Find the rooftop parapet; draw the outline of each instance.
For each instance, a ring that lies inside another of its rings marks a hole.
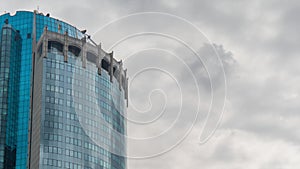
[[[113,77],[115,77],[119,84],[119,89],[123,88],[125,92],[125,99],[128,99],[128,80],[126,70],[123,69],[123,65],[122,61],[117,61],[113,56],[114,52],[108,53],[101,48],[101,44],[96,45],[91,43],[87,42],[87,36],[80,39],[69,36],[66,31],[65,34],[49,31],[46,26],[43,33],[36,46],[37,46],[36,50],[37,56],[47,58],[48,49],[48,45],[55,43],[61,47],[65,62],[68,62],[68,51],[72,52],[80,58],[82,62],[82,68],[86,68],[87,61],[94,63],[97,68],[99,76],[101,73],[102,69],[106,70],[110,76],[110,81],[113,82]]]

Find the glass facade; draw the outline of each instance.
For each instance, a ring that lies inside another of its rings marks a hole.
[[[31,89],[32,67],[35,44],[40,41],[46,26],[49,31],[63,35],[67,32],[67,37],[79,40],[84,36],[76,27],[54,18],[49,17],[37,12],[18,11],[15,15],[5,14],[0,16],[1,41],[0,90],[1,129],[0,138],[0,168],[9,168],[26,169],[30,160],[38,160],[39,168],[109,168],[120,169],[126,168],[126,161],[124,157],[126,149],[124,134],[126,134],[125,107],[126,91],[124,87],[120,88],[120,83],[125,84],[126,77],[119,78],[109,73],[117,74],[115,67],[111,69],[107,61],[101,60],[101,76],[95,65],[95,57],[89,53],[85,54],[87,61],[82,60],[82,52],[76,48],[67,48],[68,62],[64,61],[64,45],[56,43],[49,43],[47,49],[47,57],[43,59],[40,64],[42,71],[40,88],[33,88],[32,92],[39,91],[41,95],[33,99],[40,100],[39,105],[31,105]],[[32,123],[31,110],[38,110],[39,118],[38,123]],[[31,129],[39,131],[37,135]],[[30,148],[34,150],[30,157]],[[29,135],[30,130],[33,136]],[[81,64],[86,64],[85,68]]]
[[[1,124],[0,128],[1,132],[0,137],[0,168],[13,168],[16,160],[16,152],[17,134],[18,102],[19,92],[18,88],[19,84],[21,49],[21,44],[22,40],[20,35],[18,31],[14,30],[11,25],[5,24],[2,28],[0,38],[0,77],[1,81],[0,86],[0,124]]]
[[[119,84],[114,76],[112,84],[110,81],[110,77],[107,71],[103,69],[101,76],[97,72],[97,68],[94,63],[88,62],[85,68],[83,68],[81,59],[72,52],[68,52],[68,63],[64,62],[64,58],[62,48],[59,44],[49,43],[47,57],[39,64],[43,64],[42,97],[41,124],[41,132],[40,163],[41,168],[45,169],[49,168],[60,168],[93,169],[97,168],[102,169],[125,169],[126,162],[124,157],[125,153],[125,141],[124,137],[125,131],[125,123],[123,115],[119,112],[125,113],[124,90],[119,90]],[[111,149],[116,146],[115,150]]]
[[[13,29],[18,30],[22,40],[21,43],[20,59],[19,76],[19,83],[14,86],[19,89],[18,92],[18,98],[15,98],[15,102],[19,102],[16,104],[17,112],[16,118],[17,128],[15,135],[17,136],[16,147],[16,168],[22,168],[22,169],[26,167],[27,153],[28,124],[28,119],[30,103],[30,81],[31,69],[27,69],[31,67],[31,61],[32,49],[31,44],[32,42],[30,37],[27,37],[27,34],[31,34],[32,30],[32,18],[33,14],[29,12],[17,12],[13,17],[7,14],[0,16],[0,23],[2,28],[5,24],[5,19]]]

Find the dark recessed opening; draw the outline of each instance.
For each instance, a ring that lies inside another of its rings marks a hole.
[[[74,56],[78,57],[80,53],[81,50],[79,50],[81,49],[75,46],[68,46],[68,51],[74,55]]]
[[[52,51],[53,52],[63,52],[63,44],[60,43],[55,41],[49,41],[48,44],[48,50]]]
[[[101,67],[107,71],[109,71],[109,63],[105,60],[103,59],[101,62]]]
[[[87,53],[87,60],[91,62],[96,64],[97,56],[92,53],[88,52]]]

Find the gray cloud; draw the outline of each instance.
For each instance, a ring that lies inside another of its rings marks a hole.
[[[142,37],[126,41],[115,50],[117,57],[124,60],[127,54],[146,47],[157,47],[170,50],[184,60],[195,74],[200,85],[200,93],[204,100],[201,104],[199,119],[188,137],[179,145],[171,151],[161,156],[149,159],[135,160],[130,159],[128,164],[130,168],[148,169],[153,168],[176,168],[233,169],[239,168],[252,169],[265,169],[269,168],[294,169],[299,168],[299,138],[300,134],[299,117],[299,95],[300,91],[299,82],[299,43],[300,39],[298,31],[300,26],[298,20],[300,3],[296,1],[283,2],[278,0],[272,1],[210,1],[206,0],[172,1],[100,1],[92,0],[88,2],[84,1],[57,1],[53,2],[31,1],[16,1],[0,2],[1,10],[12,11],[20,9],[32,10],[39,4],[41,11],[49,12],[54,16],[71,23],[96,35],[99,28],[114,19],[137,12],[153,11],[169,13],[183,17],[201,29],[210,40],[219,45],[215,45],[224,65],[227,81],[227,92],[226,107],[222,123],[212,138],[206,144],[198,145],[200,133],[209,104],[210,94],[210,87],[209,80],[201,62],[197,61],[192,53],[181,46],[168,40],[155,37]],[[155,142],[159,149],[174,143],[174,139],[186,132],[195,111],[195,92],[191,77],[186,68],[171,55],[161,52],[152,52],[138,53],[134,61],[127,60],[128,70],[133,72],[146,65],[162,66],[178,78],[185,93],[184,100],[185,108],[178,125],[173,127],[163,139]],[[216,82],[222,82],[221,72],[213,68],[216,60],[211,60],[211,48],[198,41],[200,36],[191,31],[183,31],[186,27],[180,24],[172,28],[163,23],[153,26],[153,20],[136,20],[129,24],[114,30],[105,36],[94,36],[107,48],[122,35],[134,30],[145,31],[151,28],[174,35],[179,29],[181,31],[177,36],[186,40],[202,57],[209,68]],[[156,134],[170,125],[174,118],[173,112],[178,112],[178,107],[175,99],[169,101],[167,112],[154,125],[137,127],[131,126],[128,131],[129,135],[138,136],[145,136]],[[171,84],[172,80],[168,77],[149,72],[147,76],[136,79],[136,85],[141,88],[159,87],[167,91],[168,96],[172,97],[172,91],[177,91],[177,87]],[[129,150],[138,153],[151,152],[149,146],[142,145],[134,147],[130,145]],[[159,105],[163,101],[161,93],[155,93],[150,99],[153,105]],[[157,113],[157,107],[153,107],[146,116],[136,116],[139,120],[151,118]],[[135,100],[138,107],[145,108],[149,103],[148,97]],[[149,90],[138,90],[133,88],[132,97],[142,96]],[[149,77],[158,78],[161,81],[146,81]],[[208,126],[207,131],[212,131],[213,124]],[[169,20],[169,25],[176,24],[174,20]],[[220,115],[215,113],[212,122]],[[128,113],[134,112],[130,106]],[[158,57],[151,57],[154,53]]]

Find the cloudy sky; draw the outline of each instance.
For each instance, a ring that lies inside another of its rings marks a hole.
[[[146,1],[135,0],[131,1],[72,0],[58,1],[28,1],[7,0],[0,2],[0,13],[37,9],[52,16],[75,25],[80,29],[87,29],[89,34],[108,51],[114,50],[116,58],[121,59],[128,70],[130,86],[130,98],[128,110],[128,168],[133,169],[184,169],[239,169],[298,169],[300,165],[300,85],[300,56],[300,38],[299,29],[300,3],[292,0],[287,2],[276,0],[254,1],[240,1],[192,0],[184,1],[174,0]]]

